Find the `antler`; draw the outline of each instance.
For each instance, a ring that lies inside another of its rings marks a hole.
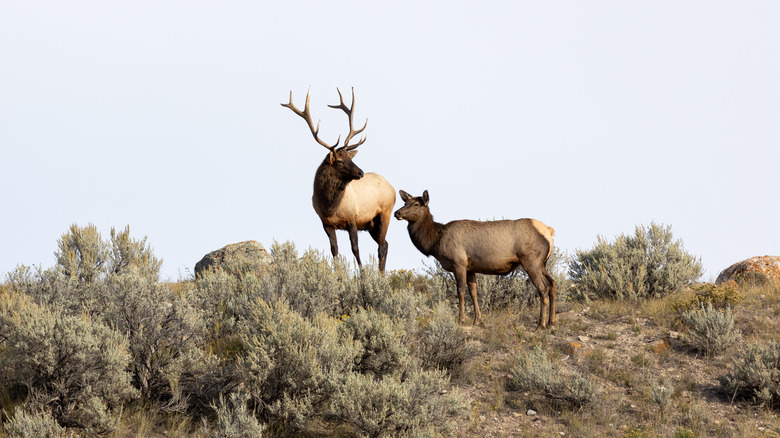
[[[340,99],[340,105],[328,105],[329,107],[342,110],[347,114],[349,121],[350,132],[346,139],[343,147],[347,150],[352,150],[363,144],[366,140],[366,136],[364,135],[359,142],[353,145],[349,145],[350,140],[356,135],[364,131],[367,125],[367,118],[363,127],[357,130],[353,129],[353,111],[355,102],[354,87],[352,89],[352,106],[348,107],[345,105],[342,94],[338,88],[337,89]]]
[[[287,104],[281,104],[281,105],[290,109],[296,114],[304,119],[307,123],[315,139],[318,143],[332,151],[337,147],[340,141],[340,135],[339,137],[334,145],[330,145],[318,137],[319,127],[319,120],[316,127],[313,124],[309,110],[310,94],[310,87],[309,89],[306,98],[304,110],[302,112],[294,106],[292,96],[292,91],[290,91],[290,102]],[[347,141],[349,141],[349,137]],[[351,117],[350,122],[351,124]]]

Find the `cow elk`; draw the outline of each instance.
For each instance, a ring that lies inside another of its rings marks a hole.
[[[352,161],[357,153],[356,148],[365,142],[365,136],[355,143],[349,144],[354,136],[363,132],[367,125],[367,120],[362,128],[356,130],[353,126],[353,114],[355,101],[354,88],[352,92],[352,107],[346,107],[341,91],[337,89],[341,103],[329,107],[342,110],[348,117],[349,133],[345,138],[343,145],[339,147],[341,135],[333,146],[319,138],[319,122],[314,126],[309,110],[310,90],[307,94],[303,112],[296,108],[290,91],[290,103],[281,105],[288,108],[305,120],[315,140],[329,151],[315,173],[312,200],[314,209],[320,218],[324,229],[329,239],[331,251],[334,258],[338,256],[338,248],[336,230],[348,230],[352,251],[359,266],[362,266],[359,252],[357,232],[361,230],[367,230],[378,245],[379,268],[382,273],[385,269],[388,246],[386,235],[395,202],[395,190],[381,175],[374,173],[365,173]]]
[[[444,269],[455,274],[459,300],[459,322],[464,323],[466,319],[464,305],[465,289],[469,289],[475,312],[474,325],[481,325],[481,314],[477,300],[476,273],[499,275],[508,274],[521,265],[540,294],[541,299],[539,325],[542,329],[555,322],[555,283],[545,267],[552,250],[554,230],[537,220],[531,219],[488,221],[458,220],[443,224],[435,222],[428,206],[429,196],[427,190],[419,197],[414,197],[403,191],[399,193],[405,205],[394,213],[397,220],[408,220],[408,232],[413,243],[424,255],[435,257]]]

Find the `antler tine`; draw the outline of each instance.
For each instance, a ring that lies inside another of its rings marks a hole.
[[[339,95],[340,101],[339,105],[327,105],[330,107],[336,109],[340,109],[348,115],[350,132],[345,139],[345,142],[343,148],[347,150],[352,150],[358,147],[366,141],[366,135],[362,136],[359,142],[353,145],[349,145],[350,140],[356,135],[364,131],[367,125],[367,118],[363,127],[357,130],[353,129],[353,113],[355,102],[354,86],[352,89],[352,106],[348,107],[345,105],[342,94],[337,87],[337,91]]]
[[[310,92],[311,88],[309,88],[306,98],[304,110],[302,111],[295,107],[293,102],[292,91],[290,91],[290,100],[288,104],[281,103],[281,105],[290,109],[296,114],[301,117],[306,121],[313,136],[318,143],[332,151],[337,147],[340,141],[340,134],[337,141],[334,145],[330,145],[318,137],[320,121],[318,120],[316,127],[313,124],[309,110],[310,96]]]

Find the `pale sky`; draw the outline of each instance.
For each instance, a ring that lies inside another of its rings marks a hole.
[[[670,225],[689,253],[701,257],[709,281],[731,263],[756,255],[780,255],[780,25],[779,1],[515,1],[487,2],[223,1],[5,1],[0,2],[0,183],[0,276],[21,264],[54,266],[57,239],[73,224],[95,224],[106,239],[111,228],[129,225],[133,238],[147,238],[157,257],[163,259],[162,279],[186,278],[203,254],[233,242],[257,240],[269,249],[273,241],[292,241],[301,252],[309,247],[329,252],[328,240],[311,205],[312,177],[326,150],[313,140],[304,122],[279,103],[286,103],[291,90],[299,107],[311,85],[313,118],[322,120],[321,137],[331,142],[347,129],[345,115],[325,105],[339,103],[335,87],[356,92],[355,121],[368,119],[367,138],[354,160],[364,171],[381,173],[394,187],[417,195],[428,189],[436,221],[533,217],[556,229],[556,245],[566,252],[593,247],[598,234],[610,239],[652,221]],[[388,232],[388,269],[421,269],[424,258],[409,241],[405,222],[393,221]],[[376,245],[367,233],[360,233],[362,259],[376,254]],[[341,253],[352,260],[347,233],[338,232]]]

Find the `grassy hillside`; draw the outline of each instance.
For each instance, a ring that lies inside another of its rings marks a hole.
[[[556,252],[550,266],[559,289],[559,319],[553,329],[537,330],[538,304],[535,291],[523,274],[477,279],[484,321],[480,327],[456,325],[457,302],[453,277],[435,266],[425,273],[395,271],[382,276],[373,265],[360,270],[313,250],[300,253],[291,242],[270,247],[273,262],[259,272],[240,262],[195,279],[166,284],[156,280],[160,264],[143,241],[131,239],[127,228],[104,243],[94,229],[73,227],[59,242],[58,265],[48,269],[21,267],[7,275],[0,288],[0,436],[353,437],[361,436],[560,437],[729,437],[780,436],[780,348],[778,344],[780,285],[739,286],[691,283],[698,265],[658,226],[611,244],[601,239],[591,252],[579,252],[574,263]],[[598,269],[599,278],[587,277],[598,263],[607,263],[612,270]],[[566,265],[576,267],[576,278],[569,279]],[[658,255],[673,254],[679,262]]]

